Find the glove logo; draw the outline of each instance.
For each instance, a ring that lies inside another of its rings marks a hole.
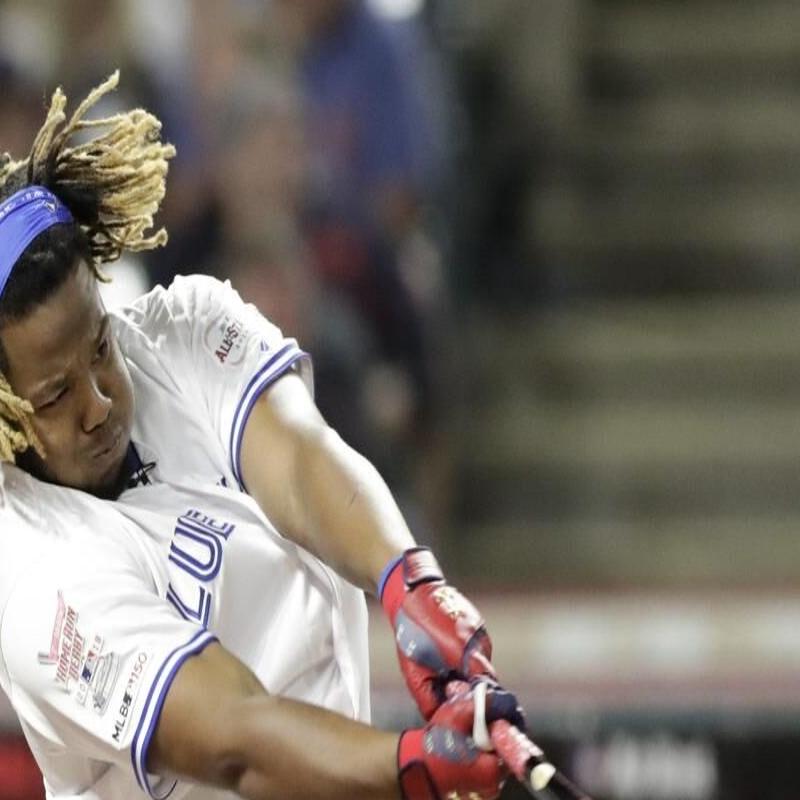
[[[445,585],[436,589],[432,594],[434,600],[444,613],[454,620],[467,615],[468,611],[465,600],[461,594],[450,586]]]

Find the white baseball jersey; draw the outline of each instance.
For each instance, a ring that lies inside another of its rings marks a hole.
[[[315,703],[365,721],[369,718],[366,611],[363,594],[301,548],[281,537],[253,500],[241,488],[239,453],[246,420],[259,394],[288,369],[296,369],[311,387],[310,367],[304,354],[225,284],[205,277],[179,278],[167,291],[159,287],[114,318],[113,325],[134,381],[136,404],[133,444],[140,463],[138,482],[116,501],[103,501],[63,488],[42,485],[13,467],[5,467],[0,554],[0,683],[10,697],[45,777],[48,796],[60,800],[124,800],[143,797],[208,798],[225,795],[145,772],[147,749],[171,682],[183,661],[217,638],[257,674],[268,691]]]

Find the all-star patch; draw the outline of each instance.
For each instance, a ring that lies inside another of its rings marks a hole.
[[[241,363],[245,355],[245,343],[249,335],[249,331],[242,321],[226,314],[213,321],[206,330],[204,336],[204,343],[209,351],[220,364],[226,364],[235,365]]]

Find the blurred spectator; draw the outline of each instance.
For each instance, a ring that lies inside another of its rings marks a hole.
[[[583,25],[588,3],[581,0],[438,0],[436,19],[442,34],[443,46],[454,65],[463,120],[458,163],[457,203],[454,214],[455,288],[462,298],[502,308],[526,309],[533,300],[549,301],[561,291],[559,271],[540,252],[539,243],[531,233],[536,196],[559,169],[558,153],[568,139],[579,113],[581,94],[580,53],[583,40]]]
[[[217,115],[217,132],[214,148],[218,168],[214,178],[214,188],[219,197],[222,236],[228,245],[265,238],[277,244],[297,237],[299,216],[308,170],[309,155],[304,136],[302,112],[297,89],[291,76],[273,70],[265,74],[262,63],[242,59],[237,70],[237,80],[228,90]]]
[[[223,98],[218,98],[218,169],[214,183],[218,205],[220,241],[207,255],[203,269],[230,279],[245,299],[257,305],[271,320],[299,339],[303,347],[313,353],[318,387],[317,401],[326,417],[350,442],[363,447],[367,442],[360,398],[359,377],[367,358],[367,339],[356,315],[319,290],[319,281],[300,226],[301,210],[308,179],[310,157],[306,144],[300,98],[292,77],[276,67],[266,70],[262,62],[242,58],[236,70],[236,80]]]
[[[11,65],[30,87],[41,87],[53,74],[57,66],[58,53],[62,45],[61,38],[53,21],[53,9],[41,0],[6,0],[0,3],[0,59],[4,64]],[[40,93],[34,90],[34,97]]]
[[[426,209],[441,177],[441,147],[436,120],[432,115],[436,82],[429,80],[430,55],[421,31],[412,23],[401,25],[380,17],[362,0],[279,0],[275,3],[281,38],[294,46],[302,85],[311,167],[303,212],[303,231],[310,247],[313,266],[322,281],[330,303],[335,297],[346,314],[355,314],[369,337],[365,348],[370,360],[361,366],[363,414],[357,423],[374,437],[362,445],[391,480],[408,471],[397,457],[399,447],[427,441],[435,401],[427,327],[441,314],[444,300],[439,254],[430,237]]]
[[[14,158],[24,158],[30,145],[31,135],[41,122],[41,108],[33,87],[18,70],[14,64],[4,59],[0,52],[0,84],[2,88],[0,95],[0,153],[7,152]]]
[[[178,146],[179,158],[172,163],[170,184],[161,219],[170,230],[175,246],[146,260],[150,276],[144,273],[145,260],[133,257],[115,268],[115,274],[123,278],[113,292],[113,302],[128,300],[136,287],[148,286],[151,279],[167,283],[176,272],[192,270],[198,252],[203,252],[213,215],[212,197],[206,186],[207,172],[200,158],[204,134],[194,102],[191,66],[191,8],[187,0],[175,0],[166,5],[155,0],[75,0],[54,2],[8,0],[0,6],[0,72],[3,88],[0,110],[7,104],[12,113],[3,113],[0,122],[0,150],[7,150],[19,158],[41,122],[45,98],[60,84],[70,97],[85,95],[97,82],[118,68],[123,72],[119,92],[104,99],[93,113],[94,117],[111,115],[119,108],[137,104],[149,108],[163,121],[165,137]]]

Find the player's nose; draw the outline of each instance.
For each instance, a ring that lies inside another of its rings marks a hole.
[[[93,376],[87,382],[83,407],[83,418],[82,425],[84,432],[90,433],[105,423],[108,419],[113,402],[109,394]]]

